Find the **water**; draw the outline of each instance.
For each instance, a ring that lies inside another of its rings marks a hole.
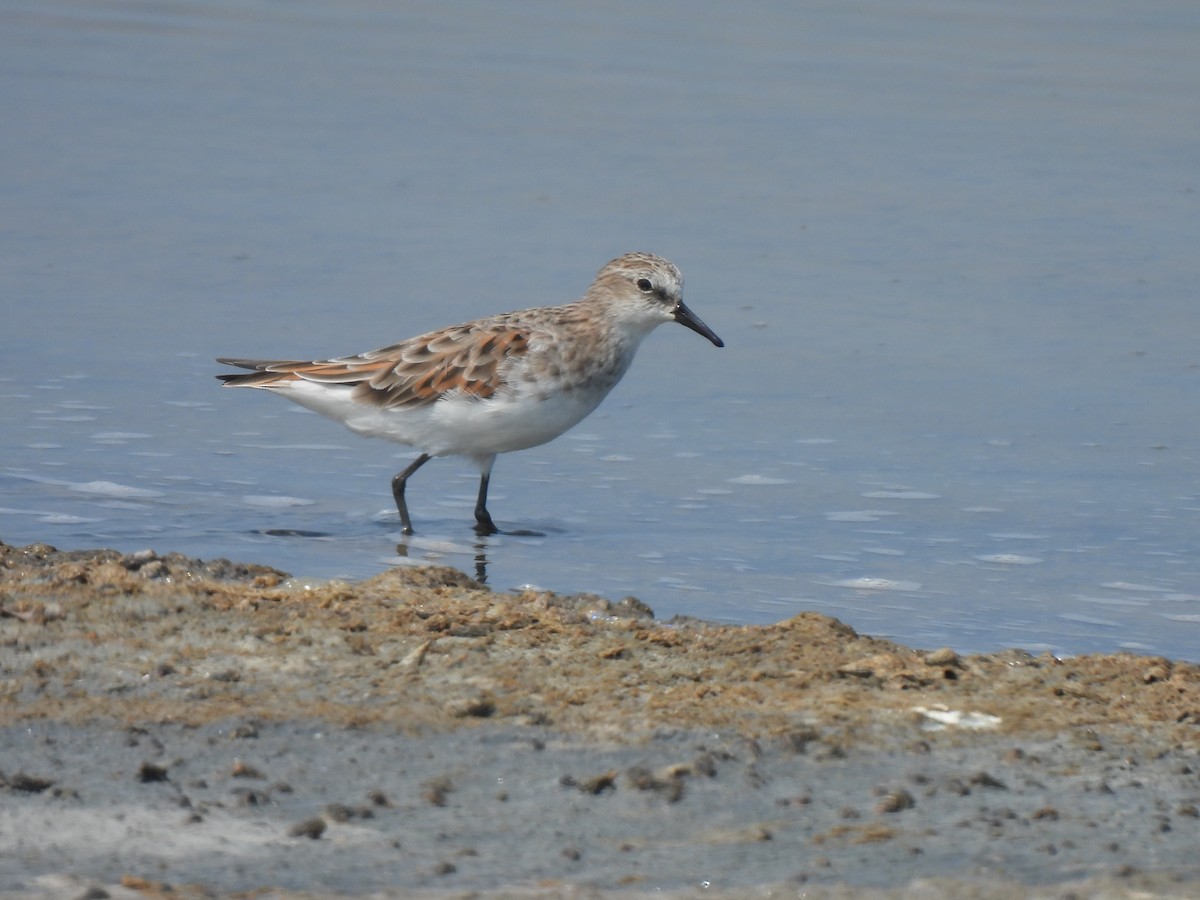
[[[505,589],[523,585],[643,598],[660,614],[762,624],[811,608],[918,646],[981,650],[1012,646],[1066,653],[1122,649],[1200,660],[1199,231],[1200,12],[1171,2],[755,4],[544,4],[214,3],[0,3],[0,181],[4,234],[0,247],[0,540],[182,552],[268,562],[306,578],[365,577],[393,564],[438,559]],[[214,355],[322,357],[356,352],[481,314],[573,299],[607,259],[632,248],[662,253],[684,269],[688,302],[728,343],[719,351],[685,329],[663,326],[601,409],[559,442],[497,461],[490,507],[500,526],[543,533],[475,540],[470,528],[476,474],[461,460],[430,462],[408,488],[419,536],[401,543],[387,480],[412,457],[400,447],[362,440],[275,397],[218,389]]]

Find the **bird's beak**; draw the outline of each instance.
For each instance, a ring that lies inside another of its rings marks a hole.
[[[674,311],[674,320],[708,339],[717,347],[724,347],[723,341],[680,300]]]

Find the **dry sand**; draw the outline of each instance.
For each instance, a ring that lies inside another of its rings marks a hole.
[[[862,636],[834,619],[811,612],[765,628],[657,621],[640,602],[534,592],[496,594],[449,568],[396,569],[360,583],[299,584],[269,568],[154,554],[0,547],[0,897],[168,896],[625,897],[1200,897],[1200,667],[1122,653],[1061,660],[1013,651],[962,658],[949,649],[922,651]]]

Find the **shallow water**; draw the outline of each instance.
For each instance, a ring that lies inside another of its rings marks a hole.
[[[1016,645],[1065,653],[1124,648],[1200,660],[1199,306],[1196,302],[1200,12],[1171,3],[966,3],[691,6],[689,15],[633,4],[442,5],[225,3],[107,4],[6,3],[0,6],[0,194],[4,199],[0,351],[0,540],[250,558],[312,578],[361,577],[405,561],[443,560],[504,589],[523,585],[642,598],[660,614],[767,623],[810,608],[910,644],[974,650]],[[218,390],[214,355],[321,357],[352,353],[485,313],[574,299],[606,260],[631,248],[661,252],[684,269],[689,305],[727,341],[720,351],[686,330],[666,326],[647,340],[631,372],[596,414],[558,442],[497,461],[490,506],[500,526],[543,533],[475,540],[470,527],[476,475],[462,460],[433,461],[411,481],[409,498],[419,535],[401,544],[387,481],[412,456],[402,448],[364,440],[272,396]]]

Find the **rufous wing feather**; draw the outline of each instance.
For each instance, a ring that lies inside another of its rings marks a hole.
[[[491,397],[501,387],[510,362],[529,352],[529,334],[500,320],[450,328],[359,355],[323,361],[278,361],[223,358],[217,361],[254,371],[217,376],[229,387],[282,387],[295,380],[352,386],[355,401],[387,408],[410,408],[426,405],[454,392],[481,398]]]

